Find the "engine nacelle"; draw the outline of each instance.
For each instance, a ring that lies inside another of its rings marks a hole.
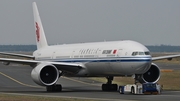
[[[136,74],[135,79],[139,81],[141,83],[156,83],[160,78],[160,70],[158,66],[156,64],[152,63],[150,68],[146,73],[142,74]]]
[[[38,65],[32,70],[31,75],[31,76],[34,82],[40,85],[44,86],[48,86],[52,85],[56,83],[59,77],[59,72],[58,70],[54,65],[50,64],[43,63]]]

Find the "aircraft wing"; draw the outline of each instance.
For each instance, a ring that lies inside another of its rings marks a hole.
[[[58,70],[60,70],[74,73],[83,68],[84,68],[83,64],[73,63],[59,62],[44,61],[29,60],[17,59],[2,58],[0,58],[0,61],[10,63],[23,64],[33,66],[35,66],[42,63],[51,64],[57,67]]]
[[[30,59],[34,59],[35,57],[31,55],[19,54],[13,53],[1,52],[0,51],[0,55],[4,55],[13,56],[22,57]]]
[[[180,57],[180,54],[176,55],[163,56],[156,57],[152,57],[152,61],[160,60],[165,59],[167,59],[172,60],[170,59]]]

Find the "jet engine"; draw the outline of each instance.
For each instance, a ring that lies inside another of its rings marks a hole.
[[[148,83],[148,82],[152,83],[156,83],[160,78],[160,70],[158,66],[156,64],[152,63],[150,68],[146,73],[142,74],[136,74],[135,76],[135,80],[137,80],[141,83]]]
[[[50,64],[43,63],[38,65],[32,70],[31,75],[31,76],[34,82],[40,85],[45,86],[49,86],[54,85],[57,81],[59,77],[59,72],[58,70],[54,65]]]

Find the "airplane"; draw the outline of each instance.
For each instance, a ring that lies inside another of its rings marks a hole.
[[[31,74],[31,76],[34,82],[41,86],[46,86],[46,91],[51,92],[58,91],[62,91],[62,87],[61,84],[57,84],[58,79],[62,76],[73,77],[106,77],[107,83],[102,85],[102,91],[113,91],[117,90],[118,84],[112,84],[113,79],[115,76],[128,77],[134,77],[135,82],[144,83],[149,83],[147,82],[156,83],[160,78],[160,69],[153,61],[164,59],[170,59],[180,57],[180,54],[156,57],[152,57],[149,50],[142,44],[135,41],[129,40],[103,42],[81,43],[74,44],[52,45],[48,45],[42,23],[39,14],[39,12],[35,1],[32,5],[33,7],[34,21],[37,50],[33,52],[33,56],[29,55],[19,54],[12,53],[0,52],[0,54],[5,55],[27,58],[27,59],[0,58],[0,61],[7,65],[10,63],[24,64],[29,65],[33,67]]]

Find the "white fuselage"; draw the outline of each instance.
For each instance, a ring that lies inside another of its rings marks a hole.
[[[73,44],[49,46],[39,49],[32,54],[34,55],[36,60],[41,60],[65,62],[73,62],[78,63],[84,66],[84,68],[79,71],[80,72],[74,74],[74,76],[130,76],[134,74],[142,74],[144,73],[150,68],[151,64],[151,55],[149,54],[149,50],[143,45],[137,42],[133,41],[126,40],[124,41],[117,41],[105,42],[87,43]]]

